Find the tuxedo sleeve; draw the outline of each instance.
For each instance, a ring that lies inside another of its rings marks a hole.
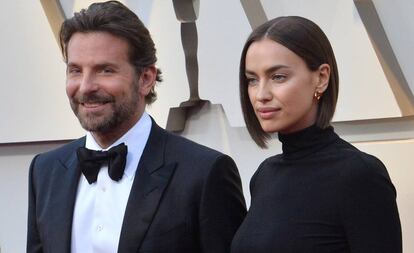
[[[200,229],[200,238],[201,252],[206,253],[225,253],[230,252],[230,246],[233,236],[240,225],[246,214],[246,209],[245,202],[242,191],[242,187],[240,177],[236,166],[233,160],[229,156],[222,155],[213,163],[204,185],[199,209]]]
[[[36,193],[34,181],[34,176],[35,164],[37,156],[32,160],[29,171],[28,190],[28,217],[27,240],[27,253],[42,253],[43,251],[42,245],[39,234],[37,226],[36,215]]]

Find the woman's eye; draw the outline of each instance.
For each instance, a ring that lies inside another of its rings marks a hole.
[[[247,84],[249,85],[253,85],[257,84],[257,79],[253,78],[248,78],[247,76],[246,80],[247,78]]]
[[[286,75],[278,74],[276,74],[272,76],[272,80],[280,82],[285,80],[286,79]]]

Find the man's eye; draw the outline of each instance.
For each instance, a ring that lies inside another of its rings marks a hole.
[[[80,73],[80,69],[78,68],[69,68],[68,71],[68,73],[73,74],[75,74]]]
[[[105,68],[101,70],[103,71],[101,72],[106,73],[114,73],[114,70],[111,68]]]

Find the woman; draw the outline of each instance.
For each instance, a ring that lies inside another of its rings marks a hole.
[[[301,17],[290,16],[273,19],[255,29],[249,37],[242,52],[240,67],[240,96],[245,121],[250,134],[259,147],[265,147],[271,133],[278,132],[278,137],[282,144],[283,153],[266,159],[258,168],[250,182],[251,200],[251,207],[244,221],[233,239],[232,253],[290,252],[311,253],[353,252],[398,253],[402,251],[400,222],[395,200],[396,194],[385,167],[378,159],[360,151],[339,137],[330,125],[335,109],[338,92],[338,72],[332,48],[326,36],[320,28],[311,21]]]

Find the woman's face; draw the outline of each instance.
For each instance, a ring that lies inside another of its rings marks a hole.
[[[314,96],[316,91],[323,93],[329,80],[329,65],[323,64],[315,71],[310,71],[303,59],[282,45],[272,40],[266,38],[252,43],[248,49],[246,56],[246,77],[248,81],[248,94],[254,110],[263,130],[268,133],[278,132],[283,133],[291,133],[305,128],[314,124],[316,120],[318,104],[318,100]]]

